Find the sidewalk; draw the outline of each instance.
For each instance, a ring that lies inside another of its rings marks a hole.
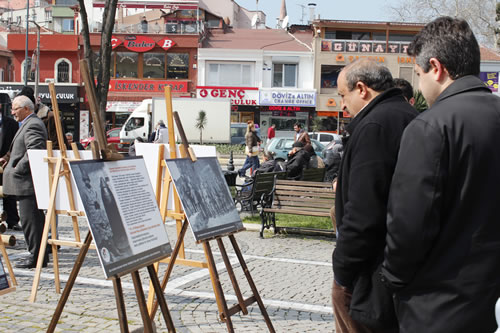
[[[331,256],[335,242],[317,238],[301,238],[290,236],[273,236],[270,232],[265,239],[259,239],[257,231],[243,231],[235,236],[276,331],[281,332],[334,332],[334,324],[330,300],[332,279]],[[57,327],[57,332],[120,332],[111,280],[105,280],[95,251],[90,249]],[[176,265],[167,286],[166,297],[177,332],[227,332],[226,326],[219,318],[208,270]],[[36,303],[28,303],[35,269],[14,269],[19,285],[16,291],[2,296],[0,308],[0,332],[45,332],[60,296],[55,293],[52,260],[43,271]],[[257,305],[253,304],[249,309],[249,315],[236,314],[231,318],[236,332],[268,332],[267,328]],[[122,281],[130,331],[141,327],[142,323],[130,277],[125,275]],[[237,301],[216,244],[211,242],[220,277],[229,307]],[[63,286],[69,275],[78,252],[75,248],[62,247],[59,252],[60,274]],[[204,260],[203,247],[195,244],[189,230],[185,236],[186,256],[191,259]],[[7,250],[12,262],[26,254],[22,232],[14,232],[19,244]],[[72,238],[71,219],[59,216],[60,238]],[[239,265],[234,265],[234,270],[244,297],[250,297],[250,290]],[[168,222],[166,226],[171,242],[175,242],[176,228],[174,223]],[[165,324],[159,312],[155,321],[158,332],[166,332]],[[142,268],[141,276],[144,289],[147,294],[149,281],[146,270]],[[233,265],[237,261],[227,238],[224,242]],[[81,233],[84,238],[87,229],[85,219],[79,219]],[[160,264],[160,280],[165,270],[166,264]],[[253,229],[259,225],[248,225],[248,230]]]

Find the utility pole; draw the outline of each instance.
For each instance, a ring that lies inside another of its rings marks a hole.
[[[26,21],[26,32],[25,55],[24,74],[24,85],[27,86],[28,78],[28,47],[29,19],[29,0],[27,2]]]
[[[38,104],[39,93],[39,89],[40,67],[40,30],[41,28],[39,24],[34,21],[29,21],[32,22],[37,28],[37,39],[36,56],[36,60],[35,81],[35,87],[34,91],[35,99]]]

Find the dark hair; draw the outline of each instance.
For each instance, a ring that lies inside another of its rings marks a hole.
[[[28,86],[24,86],[22,89],[16,96],[25,96],[29,98],[32,102],[35,107],[36,107],[37,104],[34,95],[34,89]]]
[[[409,100],[414,97],[413,89],[411,84],[407,80],[400,78],[396,78],[395,77],[394,82],[395,87],[399,88],[402,90],[403,94],[407,101],[411,101]]]
[[[416,58],[416,62],[426,74],[430,68],[429,59],[436,58],[445,67],[451,78],[454,80],[467,75],[473,75],[478,76],[480,71],[480,50],[479,45],[469,25],[465,20],[448,17],[440,17],[429,23],[417,34],[413,42],[409,45],[407,54]]]
[[[297,122],[293,125],[296,126],[299,128],[303,128],[302,127],[301,123]]]
[[[264,156],[269,160],[274,160],[275,153],[271,151],[268,151],[264,153]]]
[[[355,88],[357,82],[362,82],[369,88],[370,88],[377,92],[381,92],[393,87],[394,87],[394,84],[392,75],[388,68],[370,59],[359,59],[343,68],[348,90],[351,91]]]

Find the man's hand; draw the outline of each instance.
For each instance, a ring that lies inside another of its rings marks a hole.
[[[1,159],[0,157],[0,165],[2,168],[6,168],[4,167],[6,166],[8,162],[7,159],[6,159],[2,157]]]

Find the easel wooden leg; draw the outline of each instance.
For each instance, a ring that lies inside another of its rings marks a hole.
[[[116,302],[117,306],[118,317],[120,325],[120,329],[121,333],[127,333],[129,332],[128,327],[126,311],[123,295],[123,292],[121,284],[121,279],[118,277],[114,277],[112,278],[115,297]]]
[[[46,249],[48,237],[48,233],[52,217],[55,213],[55,205],[57,189],[59,181],[59,177],[54,177],[50,194],[49,202],[49,206],[47,210],[47,214],[43,231],[36,269],[32,287],[31,295],[29,300],[32,304],[35,301],[40,278],[41,274],[42,267]],[[58,158],[54,171],[54,175],[58,175],[61,170],[62,162],[62,158]]]
[[[57,245],[53,244],[51,244],[51,248],[53,261],[54,279],[56,291],[56,293],[60,294],[61,292],[60,279],[59,275],[58,258]],[[56,239],[57,232],[56,219],[56,213],[54,212],[53,214],[50,222],[51,226],[52,240]]]
[[[49,326],[46,333],[54,332],[55,328],[64,308],[75,281],[77,277],[86,255],[90,245],[92,238],[90,231],[89,231],[86,237],[83,245],[76,260],[75,264],[69,277],[63,292],[56,308]]]
[[[228,332],[234,332],[234,330],[231,319],[229,314],[227,305],[220,281],[217,271],[215,263],[209,242],[210,241],[204,241],[203,244],[209,267],[210,274],[212,278],[212,280],[215,285],[215,290],[216,298],[219,309],[222,308],[220,315],[221,319],[226,322],[226,327],[227,325]]]
[[[152,265],[147,267],[153,287],[165,321],[169,332],[174,333],[175,329],[171,315],[167,305],[163,291],[161,288],[157,273],[154,266]]]
[[[274,333],[275,331],[261,298],[254,282],[249,271],[235,238],[234,235],[229,235],[229,238],[242,268],[247,279],[254,296],[256,300],[270,332]]]
[[[140,278],[138,270],[131,273],[135,291],[143,323],[145,333],[153,333],[152,321],[148,315],[148,311],[145,299],[145,294],[144,294]]]
[[[231,281],[240,306],[243,314],[245,315],[249,314],[243,297],[237,281],[229,259],[222,240],[221,238],[217,238],[217,242],[224,262],[229,276]]]
[[[5,248],[5,246],[0,236],[0,250],[3,257],[12,282],[12,285],[16,287],[17,283],[12,266],[8,257],[8,254]]]
[[[173,251],[171,255],[171,260],[167,267],[165,274],[160,287],[161,287],[162,292],[165,290],[168,280],[172,271],[178,254],[181,246],[182,244],[181,242],[177,241]],[[187,228],[188,223],[187,220],[183,223],[183,225],[178,236],[178,240],[184,238]],[[155,300],[151,309],[150,310],[150,318],[153,319],[158,309],[158,302],[159,301]]]

